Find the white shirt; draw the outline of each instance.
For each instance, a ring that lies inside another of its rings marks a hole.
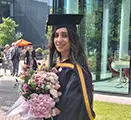
[[[119,71],[119,68],[112,60],[111,65],[112,69],[116,70],[114,71]]]

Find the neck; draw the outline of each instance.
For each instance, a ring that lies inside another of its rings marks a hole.
[[[61,54],[61,61],[64,61],[68,59],[69,57],[69,52],[65,52],[64,54]]]

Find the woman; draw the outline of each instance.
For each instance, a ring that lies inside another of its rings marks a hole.
[[[33,69],[34,70],[38,69],[37,68],[37,63],[36,59],[35,50],[33,50],[33,46],[31,45],[30,44],[27,48],[27,50],[25,54],[24,60],[24,64],[28,66],[28,67]]]
[[[70,15],[64,14],[66,15],[49,15],[48,24],[49,25],[53,25],[54,27],[54,31],[51,38],[50,51],[50,67],[57,72],[61,86],[60,90],[62,93],[62,97],[61,95],[60,100],[57,106],[61,112],[60,113],[60,114],[53,119],[58,120],[92,120],[95,118],[95,114],[92,108],[93,99],[92,88],[92,78],[87,66],[84,51],[80,43],[79,38],[77,33],[76,24],[79,24],[82,18],[82,15]],[[56,64],[54,66],[54,61],[56,56],[59,58],[56,60]]]

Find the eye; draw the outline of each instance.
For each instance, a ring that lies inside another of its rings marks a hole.
[[[58,38],[59,36],[58,32],[57,34],[56,32],[54,35],[54,38]]]
[[[68,37],[68,33],[67,32],[63,32],[62,35],[63,38],[67,38]]]

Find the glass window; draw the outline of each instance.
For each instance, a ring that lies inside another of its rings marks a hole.
[[[54,13],[62,13],[73,14],[77,14],[79,11],[79,5],[78,0],[54,0],[54,6],[55,10],[54,8]]]
[[[92,73],[94,85],[94,89],[97,91],[120,93],[128,94],[129,84],[129,63],[130,57],[129,52],[129,47],[128,47],[130,42],[129,38],[130,34],[129,35],[130,21],[130,0],[125,0],[127,1],[121,0],[115,0],[108,1],[110,0],[104,0],[102,4],[99,4],[99,2],[95,0],[91,2],[90,0],[86,0],[85,15],[85,41],[84,39],[86,54],[87,54],[88,62],[89,67]]]

